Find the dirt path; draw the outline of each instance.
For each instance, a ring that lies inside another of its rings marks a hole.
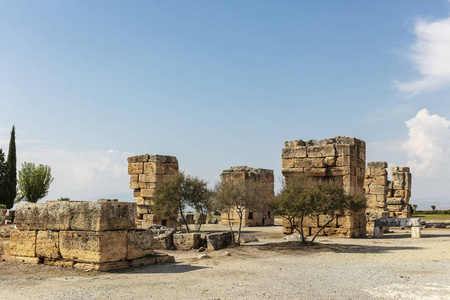
[[[176,257],[177,263],[139,268],[113,273],[96,273],[38,265],[24,265],[0,262],[0,299],[285,299],[289,298],[304,299],[450,299],[450,229],[430,229],[423,231],[423,239],[412,239],[403,232],[386,236],[381,239],[339,239],[323,238],[318,241],[323,245],[310,248],[287,246],[281,247],[248,245],[223,251],[207,252],[212,258],[199,260],[198,252],[167,251]],[[271,227],[267,229],[247,229],[269,241],[276,237],[279,228]]]

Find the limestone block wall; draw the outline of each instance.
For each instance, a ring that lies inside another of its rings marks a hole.
[[[337,137],[320,140],[311,140],[307,141],[299,140],[285,142],[285,146],[282,150],[282,172],[285,178],[286,184],[289,184],[289,180],[292,176],[307,175],[312,177],[319,181],[332,180],[343,187],[347,193],[351,195],[359,193],[364,193],[365,159],[365,142],[355,138],[337,136]],[[336,221],[329,225],[324,234],[329,235],[347,237],[354,237],[365,236],[366,232],[366,226],[365,213],[362,211],[357,213],[347,213],[336,218]],[[320,227],[322,223],[328,216],[317,216],[304,223],[304,232],[310,235],[315,233]],[[292,232],[288,221],[283,220],[283,230],[286,234]]]
[[[176,222],[167,218],[162,218],[153,214],[149,207],[152,202],[152,199],[157,185],[160,184],[166,180],[173,178],[178,172],[178,163],[177,158],[173,156],[154,155],[145,154],[131,157],[128,157],[128,172],[131,176],[130,181],[130,188],[134,190],[133,192],[137,206],[136,224],[138,228],[145,228],[155,224],[173,228],[177,227]]]
[[[388,166],[387,162],[368,162],[365,172],[365,176],[364,187],[367,201],[366,218],[366,228],[367,234],[373,234],[374,226],[374,220],[377,219],[390,217],[387,208],[386,197],[388,181],[388,174],[386,169]]]
[[[392,178],[393,180],[388,183],[386,200],[387,204],[387,209],[389,212],[389,217],[397,217],[406,218],[411,216],[411,207],[409,202],[411,195],[411,190],[412,178],[409,167],[392,167],[391,170]]]
[[[251,180],[262,181],[264,184],[264,190],[265,198],[260,200],[265,201],[274,196],[274,179],[273,170],[264,169],[258,168],[258,169],[245,166],[237,166],[222,171],[221,178],[222,181],[242,181]],[[257,226],[274,225],[274,212],[267,210],[262,210],[258,211],[246,209],[244,213],[243,226]],[[239,216],[234,210],[230,215],[231,225],[239,225]],[[221,216],[222,224],[228,226],[229,218],[227,213],[222,213]]]
[[[29,204],[18,204],[16,211],[16,225],[18,230],[11,230],[10,249],[11,260],[32,263],[40,263],[63,266],[71,266],[75,268],[104,271],[143,264],[157,263],[157,256],[154,256],[152,231],[135,229],[136,203],[119,202],[115,200],[102,199],[97,202],[49,201],[45,203]]]

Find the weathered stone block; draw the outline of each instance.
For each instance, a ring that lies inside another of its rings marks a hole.
[[[48,212],[46,203],[22,203],[17,205],[15,216],[15,221],[16,225],[19,230],[47,230],[48,218]]]
[[[147,174],[162,174],[166,173],[166,164],[168,169],[168,164],[163,163],[159,162],[147,162],[145,163],[144,164],[144,173]]]
[[[387,162],[368,162],[367,164],[367,168],[387,168],[388,166]]]
[[[200,233],[181,233],[177,234],[173,234],[173,244],[176,249],[181,250],[185,250],[198,249],[200,246],[200,241],[201,237]]]
[[[89,231],[59,231],[59,240],[60,252],[63,259],[77,261],[77,262],[100,263],[125,260],[127,256],[127,230],[122,230],[118,231],[105,231],[101,232]]]
[[[297,158],[302,158],[307,157],[306,147],[304,146],[300,146],[298,147],[286,147],[282,149],[282,159]]]
[[[142,189],[155,189],[157,185],[157,183],[155,182],[139,182],[139,188]]]
[[[36,257],[36,239],[37,231],[31,230],[10,230],[10,256],[27,257]]]
[[[137,215],[144,214],[148,214],[149,212],[149,207],[144,205],[138,205],[137,208]]]
[[[139,181],[141,182],[154,183],[158,183],[163,181],[163,175],[161,174],[147,173],[149,174],[143,174],[139,175]]]
[[[365,175],[378,176],[387,176],[387,170],[384,168],[370,168],[369,171],[370,169],[370,174],[365,173],[367,174]]]
[[[135,163],[129,163],[128,166],[128,174],[131,175],[135,175],[144,173],[144,163],[142,162],[137,162]]]
[[[132,267],[136,267],[150,265],[156,264],[156,256],[152,256],[150,257],[146,257],[142,258],[134,259],[129,262],[129,265]]]
[[[294,159],[294,168],[323,168],[327,166],[324,161],[324,158],[301,158],[299,159]]]
[[[336,154],[335,148],[334,145],[325,145],[321,146],[311,146],[307,147],[307,156],[310,157],[328,157],[335,156]]]
[[[387,204],[390,205],[400,205],[404,204],[403,198],[387,198],[386,201]]]
[[[132,259],[141,258],[150,255],[154,255],[153,244],[154,244],[153,233],[151,230],[129,230],[127,236],[127,259]]]
[[[392,173],[403,172],[410,172],[410,168],[408,167],[392,167],[391,170]]]
[[[57,259],[62,257],[59,250],[59,231],[38,231],[36,239],[36,257],[42,257],[50,259]]]
[[[76,269],[78,269],[86,271],[97,271],[104,272],[119,269],[129,268],[129,264],[128,261],[118,261],[116,262],[96,263],[89,263],[79,262],[74,264],[73,267]]]
[[[48,220],[47,229],[50,230],[70,230],[71,208],[72,206],[70,201],[47,201]]]
[[[221,233],[207,234],[206,238],[207,240],[207,248],[213,250],[219,250],[227,247],[231,244],[232,240],[231,233],[229,232],[224,232],[226,233]]]
[[[71,213],[70,226],[71,230],[101,231],[118,230],[134,229],[135,225],[136,207],[136,203],[118,202],[103,203],[89,202],[70,202],[71,208]]]
[[[156,189],[141,189],[141,197],[154,197],[155,195],[155,193]]]
[[[330,167],[329,169],[328,167],[327,174],[329,176],[333,176],[331,177],[338,176],[351,175],[351,168],[349,167]]]

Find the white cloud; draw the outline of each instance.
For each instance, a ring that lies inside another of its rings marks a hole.
[[[416,36],[416,43],[410,48],[411,52],[408,57],[412,62],[421,75],[421,78],[408,82],[397,82],[396,85],[399,90],[413,96],[428,90],[434,90],[448,86],[450,86],[450,18],[440,20],[430,21],[420,19],[416,22],[414,32]]]
[[[405,122],[406,125],[409,129],[409,139],[403,145],[410,159],[407,164],[414,170],[414,176],[420,177],[443,178],[447,178],[450,174],[448,167],[450,160],[450,122],[444,118],[437,115],[430,115],[427,109],[421,109],[415,117]]]
[[[19,170],[23,161],[32,162],[36,164],[45,164],[50,166],[54,180],[51,185],[49,195],[45,198],[54,200],[60,197],[69,197],[73,200],[89,200],[94,201],[98,198],[104,195],[129,195],[131,200],[133,198],[131,189],[129,189],[129,176],[127,172],[127,159],[128,153],[124,154],[114,150],[75,152],[54,148],[40,147],[38,148],[28,149],[17,153],[18,159],[17,166]],[[128,199],[118,199],[124,201]]]

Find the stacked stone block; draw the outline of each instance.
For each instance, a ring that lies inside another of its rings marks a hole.
[[[146,154],[130,157],[128,157],[128,174],[131,175],[130,182],[130,188],[134,190],[133,192],[137,206],[136,224],[138,228],[145,228],[155,224],[169,227],[176,228],[176,222],[169,218],[159,217],[153,214],[149,206],[152,202],[156,187],[163,182],[176,176],[178,172],[178,163],[177,158],[173,156],[153,155]]]
[[[387,201],[387,209],[389,212],[389,217],[394,217],[407,218],[411,217],[411,207],[409,202],[411,195],[411,187],[412,179],[409,167],[392,167],[391,170],[392,178],[393,180],[388,183],[387,194],[386,203]]]
[[[377,219],[390,217],[389,216],[387,209],[386,197],[388,181],[387,179],[388,175],[387,170],[388,164],[385,162],[369,162],[365,171],[365,176],[364,187],[367,201],[366,218],[366,228],[367,234],[373,234],[375,223],[373,222]]]
[[[154,256],[152,231],[135,229],[136,204],[132,203],[118,202],[104,199],[97,202],[51,201],[46,203],[30,204],[18,204],[16,211],[16,225],[18,229],[11,231],[10,248],[10,253],[12,260],[30,263],[43,263],[52,265],[69,266],[84,269],[106,271],[113,269],[146,264],[151,264],[160,261],[170,261],[174,258]]]
[[[264,199],[261,199],[262,203],[266,203],[274,194],[274,179],[273,170],[263,169],[259,168],[257,169],[245,166],[237,166],[222,171],[221,178],[222,181],[244,181],[249,180],[260,181],[264,183]],[[266,210],[252,210],[246,209],[244,212],[244,217],[242,221],[242,226],[257,226],[274,225],[274,215],[272,211]],[[239,217],[236,211],[231,210],[230,218],[227,213],[221,213],[222,225],[228,225],[230,220],[232,225],[239,225]]]
[[[282,171],[287,185],[293,176],[303,175],[307,175],[319,181],[325,181],[332,180],[344,188],[349,195],[357,194],[358,193],[363,194],[364,177],[365,173],[365,142],[355,138],[337,136],[337,137],[320,140],[311,140],[307,141],[299,140],[285,142],[285,146],[282,150]],[[356,213],[348,213],[338,216],[335,221],[324,230],[324,234],[329,235],[347,237],[355,237],[364,236],[366,231],[365,213],[363,211]],[[308,219],[304,224],[304,230],[305,234],[310,235],[315,234],[329,216],[315,216]],[[292,230],[288,221],[283,219],[283,231],[290,234]]]

